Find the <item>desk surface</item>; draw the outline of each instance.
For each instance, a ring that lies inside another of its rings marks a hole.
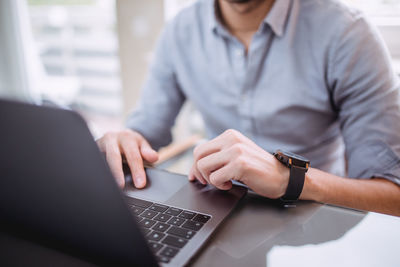
[[[274,201],[249,193],[238,207],[212,237],[193,262],[193,266],[321,266],[400,266],[400,258],[397,253],[400,246],[400,218],[376,213],[368,213],[305,201],[299,203],[296,208],[283,209]],[[171,164],[163,165],[168,170],[181,173],[187,173],[191,163],[191,152],[185,154]]]
[[[240,204],[214,234],[192,262],[192,266],[267,266],[271,267],[280,266],[329,266],[400,266],[400,259],[398,255],[400,246],[400,218],[374,213],[368,213],[310,202],[300,202],[296,208],[284,209],[274,201],[249,193]],[[44,266],[54,263],[65,266],[93,266],[91,264],[72,257],[53,249],[47,248],[9,235],[0,235],[0,243],[9,245],[1,248],[0,256],[6,263],[8,258],[16,266],[26,266],[26,258],[36,263],[36,266]],[[170,164],[163,165],[170,171],[185,173],[191,167],[191,152]]]

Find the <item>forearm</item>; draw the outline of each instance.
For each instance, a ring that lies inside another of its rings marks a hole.
[[[306,200],[314,200],[314,201],[363,210],[372,211],[400,216],[400,186],[397,185],[385,179],[380,178],[368,179],[353,179],[340,177],[316,169],[310,168],[307,174],[303,190],[300,198]]]

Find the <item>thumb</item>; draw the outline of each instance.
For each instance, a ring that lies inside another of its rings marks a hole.
[[[154,150],[151,147],[146,140],[143,140],[140,147],[140,151],[142,156],[144,160],[148,161],[149,163],[153,163],[157,161],[158,159],[158,153]]]

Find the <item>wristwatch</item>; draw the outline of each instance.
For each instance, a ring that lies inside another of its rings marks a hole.
[[[295,203],[298,199],[302,191],[304,184],[305,179],[305,175],[308,170],[310,162],[309,160],[303,157],[293,153],[281,150],[277,150],[273,155],[283,164],[289,168],[290,168],[290,172],[289,181],[285,194],[280,198],[283,202],[285,207],[291,207],[295,206]]]

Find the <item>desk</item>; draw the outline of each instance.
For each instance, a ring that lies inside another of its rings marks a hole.
[[[248,267],[259,266],[279,267],[288,266],[305,266],[310,267],[319,266],[364,266],[400,266],[399,250],[400,246],[400,218],[376,213],[368,213],[310,202],[301,201],[296,208],[283,209],[277,202],[249,193],[215,233],[194,259],[191,265],[196,267],[201,266],[207,267],[242,266]],[[9,245],[1,249],[0,258],[14,262],[14,266],[26,266],[27,259],[36,266],[93,266],[93,265],[53,249],[45,247],[8,235],[0,235],[0,243]],[[171,171],[186,173],[191,166],[191,153],[187,152],[182,156],[171,162],[165,162],[163,167]],[[22,255],[16,258],[12,255]]]
[[[400,246],[400,218],[376,213],[368,213],[305,201],[300,202],[296,208],[283,209],[277,202],[260,197],[250,192],[238,207],[212,237],[193,262],[192,266],[267,266],[271,267],[280,266],[400,266],[400,256],[398,255]],[[191,153],[188,152],[172,162],[166,162],[163,167],[173,172],[187,173],[191,164]]]

